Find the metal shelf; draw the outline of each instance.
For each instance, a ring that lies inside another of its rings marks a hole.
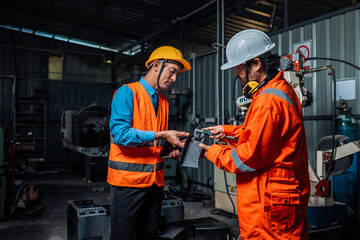
[[[14,115],[13,121],[14,127],[14,138],[15,142],[20,142],[20,145],[15,145],[15,156],[18,156],[17,163],[19,164],[25,161],[27,163],[32,162],[29,160],[36,158],[45,160],[38,163],[46,165],[47,133],[47,101],[37,101],[33,99],[19,98],[16,105]],[[26,137],[24,132],[25,130],[30,132],[31,130],[32,135]]]

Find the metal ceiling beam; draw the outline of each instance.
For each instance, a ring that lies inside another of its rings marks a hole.
[[[268,16],[260,15],[255,12],[257,11],[247,11],[247,9],[241,17],[247,18],[248,19],[252,19],[256,21],[261,22],[267,25],[269,24],[271,17],[271,16],[269,13]],[[283,19],[278,17],[275,17],[274,20],[273,25],[276,26],[282,27],[283,25]]]
[[[241,22],[253,24],[261,27],[267,27],[267,24],[263,22],[257,21],[249,18],[241,17],[236,15],[232,15],[226,19],[228,20],[226,21],[241,21]]]
[[[180,16],[184,14],[184,12],[179,10],[174,10],[168,11],[167,12],[165,8],[161,6],[157,7],[152,4],[149,4],[144,1],[140,2],[142,3],[137,3],[133,1],[125,0],[110,0],[111,6],[117,8],[123,9],[125,8],[130,9],[135,12],[137,12],[143,14],[150,15],[155,18],[161,19],[162,21],[165,17],[169,20],[170,20],[174,18],[174,16]]]
[[[108,3],[107,1],[103,1],[102,6],[98,8],[96,12],[90,17],[85,21],[80,22],[79,26],[78,24],[78,28],[71,36],[70,34],[69,40],[75,37],[83,28],[91,23],[95,22],[94,21],[104,8],[108,5]]]
[[[128,32],[123,31],[115,30],[112,28],[100,26],[94,24],[90,24],[85,27],[86,29],[90,29],[101,32],[106,32],[112,35],[116,36],[124,41],[133,43],[136,39],[143,37],[145,35],[140,33],[136,35]],[[11,9],[9,8],[5,9],[3,8],[1,12],[4,19],[8,19],[12,17],[9,16],[16,16],[20,13],[28,18],[30,17],[34,17],[31,11],[22,9]],[[52,16],[48,16],[46,21],[52,21],[56,23],[59,23],[71,26],[75,25],[74,24],[74,20],[65,19],[57,17]],[[17,27],[26,27],[31,28],[30,23],[29,26],[28,26],[18,23],[20,26]],[[56,34],[58,34],[54,32],[50,32],[48,33]]]
[[[123,53],[122,52],[132,48],[133,47],[137,45],[143,44],[145,42],[155,37],[158,39],[164,37],[162,36],[166,36],[173,35],[168,33],[168,31],[174,27],[176,25],[171,22],[169,22],[169,23],[163,26],[163,27],[156,31],[139,40],[135,43],[128,46],[124,48],[119,50],[120,53]],[[191,13],[190,13],[186,15],[187,18],[191,16],[190,15]],[[214,3],[217,1],[215,0],[214,0],[210,3]],[[196,10],[192,12],[193,13],[197,13],[197,10]],[[207,4],[207,8],[208,7],[211,5]],[[186,31],[186,28],[183,30]]]
[[[206,17],[201,17],[198,19],[192,19],[191,24],[183,28],[184,33],[191,32],[192,32],[204,26],[208,26],[209,22],[213,23],[216,19],[216,9],[211,9],[207,8],[207,10],[203,12]],[[160,44],[161,43],[166,42],[178,37],[178,33],[177,32],[170,34],[165,30],[172,28],[174,26],[170,26],[170,27],[166,29],[164,28],[155,33],[150,37],[148,37],[148,39],[153,38],[156,42]],[[226,15],[234,11],[234,7],[233,4],[231,4],[225,7],[225,15]],[[255,1],[257,2],[252,2],[252,4],[246,6],[252,6],[258,4],[263,1]],[[188,39],[188,35],[184,34],[184,39]],[[214,42],[210,43],[211,44],[215,42],[216,40],[216,36],[214,36]],[[130,46],[125,48],[124,52],[125,50],[130,48]],[[133,44],[132,47],[136,45],[137,44]],[[118,61],[123,61],[122,59]],[[189,40],[191,40],[191,36],[190,38]]]
[[[262,31],[267,32],[269,29],[268,25],[264,26],[257,25],[252,23],[244,22],[239,22],[233,23],[227,22],[226,25],[226,29],[231,29],[235,30],[239,28],[241,25],[241,27],[246,29],[253,28],[258,29]]]
[[[155,34],[154,39],[157,43],[159,45],[167,42],[178,38],[178,31],[173,31],[172,33],[166,32],[161,33],[163,34]],[[195,25],[188,25],[183,29],[184,33],[192,32],[200,26],[205,26],[209,24],[209,20],[206,18],[202,18],[202,19],[198,21],[194,21],[198,23]],[[209,41],[208,41],[210,45],[215,42],[216,42],[216,32],[214,35],[214,41],[210,43]],[[187,34],[183,34],[185,35],[183,36],[185,40],[188,40],[188,36]],[[174,27],[171,29],[177,29],[174,24]],[[204,42],[202,45],[206,44],[208,44]],[[196,43],[198,42],[197,40]]]
[[[33,30],[33,34],[37,31],[40,25],[44,19],[49,10],[52,5],[54,1],[55,0],[48,0],[48,1],[45,6],[42,12],[41,16],[38,21]]]

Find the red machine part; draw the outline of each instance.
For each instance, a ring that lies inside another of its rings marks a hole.
[[[320,180],[318,184],[315,187],[316,190],[315,195],[322,197],[329,197],[331,192],[330,190],[331,186],[331,181],[327,180]]]

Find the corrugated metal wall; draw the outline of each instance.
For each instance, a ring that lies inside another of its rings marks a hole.
[[[60,167],[67,167],[69,161],[64,153],[60,140],[60,118],[62,110],[75,109],[94,102],[101,106],[110,107],[111,99],[114,90],[118,84],[110,84],[110,67],[104,64],[102,56],[104,52],[99,50],[45,38],[30,35],[25,33],[21,34],[13,31],[0,30],[0,89],[1,93],[0,104],[1,109],[0,116],[0,122],[1,126],[4,130],[4,137],[11,139],[12,135],[12,115],[11,110],[13,86],[14,78],[16,77],[16,97],[34,97],[35,89],[41,89],[46,96],[47,102],[48,123],[47,128],[47,168]],[[49,52],[63,52],[69,56],[69,60],[78,59],[77,65],[74,64],[75,60],[67,62],[64,67],[65,75],[64,80],[47,80],[48,74],[48,56]],[[105,83],[98,83],[101,81]]]
[[[34,88],[42,89],[46,97],[47,103],[47,153],[46,164],[47,168],[68,167],[70,163],[60,141],[60,129],[61,113],[65,110],[75,109],[92,103],[96,103],[100,106],[106,107],[110,109],[111,100],[114,90],[117,86],[113,84],[105,83],[68,82],[64,81],[45,81],[22,79],[17,79],[17,84],[23,86],[27,84],[34,86]],[[1,125],[4,130],[4,135],[11,138],[12,134],[11,109],[11,103],[12,97],[11,92],[13,79],[5,77],[0,77],[0,90],[2,94],[0,105],[1,107]]]
[[[292,48],[294,43],[311,40],[312,42],[311,56],[334,58],[345,60],[350,62],[358,66],[360,65],[360,30],[359,26],[360,22],[360,9],[301,27],[279,34],[271,36],[272,41],[277,44],[273,52],[278,52],[280,56],[295,52]],[[195,70],[195,76],[190,72],[189,74],[184,73],[176,83],[176,87],[183,88],[190,88],[194,91],[195,111],[203,118],[215,117],[216,95],[216,68],[219,68],[216,62],[216,54],[212,54],[207,56],[196,58],[195,65],[191,64]],[[305,86],[313,95],[314,103],[309,107],[304,108],[304,116],[323,116],[330,117],[332,113],[332,79],[325,71],[312,74],[312,77],[305,79]],[[360,114],[360,90],[359,71],[347,65],[341,63],[317,60],[312,62],[312,67],[317,67],[331,64],[336,69],[336,78],[339,79],[356,77],[356,100],[349,100],[348,104],[354,114]],[[315,161],[315,147],[317,142],[323,137],[331,134],[331,120],[306,120],[305,125],[307,137],[309,157],[311,161]],[[198,170],[188,170],[190,178],[194,181],[207,184],[209,179],[213,177],[213,164],[208,161],[203,159]],[[233,84],[233,69],[225,72],[225,106],[230,112],[230,116],[233,116],[232,112]],[[238,81],[235,86],[236,90],[235,97],[242,96]],[[200,123],[199,128],[205,125]],[[193,85],[194,77],[195,77],[195,85]]]

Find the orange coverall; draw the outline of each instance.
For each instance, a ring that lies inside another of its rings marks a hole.
[[[308,224],[306,218],[306,214],[310,191],[307,148],[302,112],[302,107],[292,87],[284,80],[282,71],[262,88],[254,94],[253,100],[245,118],[244,124],[240,126],[224,125],[224,134],[240,138],[237,142],[233,142],[232,146],[226,145],[212,145],[207,152],[207,158],[219,168],[232,173],[236,173],[237,185],[237,210],[239,221],[241,239],[302,239],[308,239]]]

